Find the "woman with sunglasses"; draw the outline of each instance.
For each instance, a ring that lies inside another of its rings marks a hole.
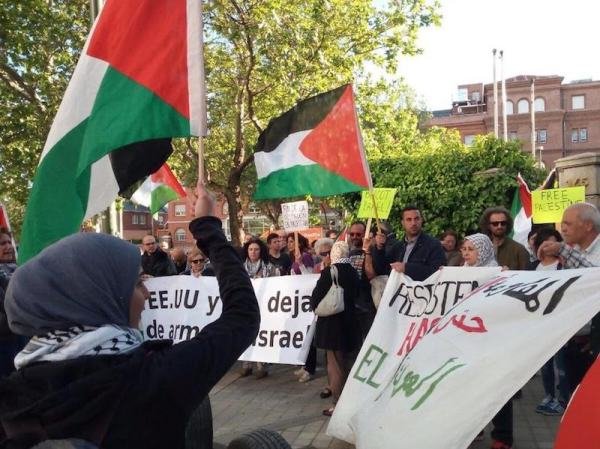
[[[316,256],[321,260],[314,266],[313,273],[317,274],[321,273],[322,270],[330,265],[330,254],[334,241],[330,238],[321,238],[316,241],[314,247]]]
[[[145,341],[138,327],[149,293],[144,285],[141,274],[141,256],[136,246],[107,234],[83,233],[71,235],[48,247],[14,272],[6,294],[5,305],[9,326],[14,333],[32,338],[15,359],[16,372],[0,381],[0,447],[25,449],[47,440],[76,439],[88,441],[103,449],[184,449],[186,423],[202,400],[258,335],[260,314],[254,290],[236,251],[226,240],[220,220],[214,216],[214,201],[203,186],[199,185],[194,219],[189,227],[203,253],[210,256],[215,268],[223,305],[221,317],[201,330],[196,337],[173,346],[170,341]]]
[[[206,257],[199,248],[192,248],[188,254],[187,259],[189,268],[185,270],[182,274],[185,275],[190,275],[194,277],[207,276],[215,276],[214,271],[212,267],[209,263]]]

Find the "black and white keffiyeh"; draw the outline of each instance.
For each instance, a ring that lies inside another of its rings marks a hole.
[[[139,330],[123,326],[111,325],[105,325],[100,327],[80,326],[74,326],[64,331],[52,331],[42,335],[32,337],[24,349],[16,355],[14,363],[17,369],[36,362],[53,362],[71,359],[82,356],[115,355],[127,353],[139,347],[143,341],[143,336]]]

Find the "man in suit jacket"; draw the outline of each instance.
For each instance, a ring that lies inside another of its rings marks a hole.
[[[418,281],[423,281],[445,264],[445,253],[438,239],[433,238],[422,231],[423,221],[421,211],[416,206],[406,206],[401,213],[401,223],[405,233],[404,237],[386,251],[386,234],[378,233],[375,238],[375,242],[366,253],[367,257],[366,269],[368,277],[373,277],[385,268],[388,273],[393,269],[408,276],[412,279]],[[372,258],[370,264],[368,258]]]

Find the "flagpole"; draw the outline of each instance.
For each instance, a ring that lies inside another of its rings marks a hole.
[[[204,185],[205,183],[205,179],[204,172],[205,174],[204,157],[204,141],[203,136],[199,136],[198,163],[198,183]]]
[[[372,187],[369,191],[373,204],[373,208],[375,215],[376,222],[377,224],[378,232],[381,233],[381,225],[380,220],[378,214],[373,188]]]

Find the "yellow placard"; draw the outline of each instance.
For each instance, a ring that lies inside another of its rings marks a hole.
[[[393,188],[373,188],[373,196],[372,196],[370,191],[361,191],[362,196],[359,210],[357,216],[360,218],[372,218],[387,219],[389,216],[397,189]],[[377,213],[376,215],[372,200],[374,195]]]
[[[563,213],[566,208],[572,204],[585,201],[585,186],[579,186],[575,187],[540,190],[536,190],[532,192],[532,220],[534,224],[549,223],[557,223],[561,222]]]

